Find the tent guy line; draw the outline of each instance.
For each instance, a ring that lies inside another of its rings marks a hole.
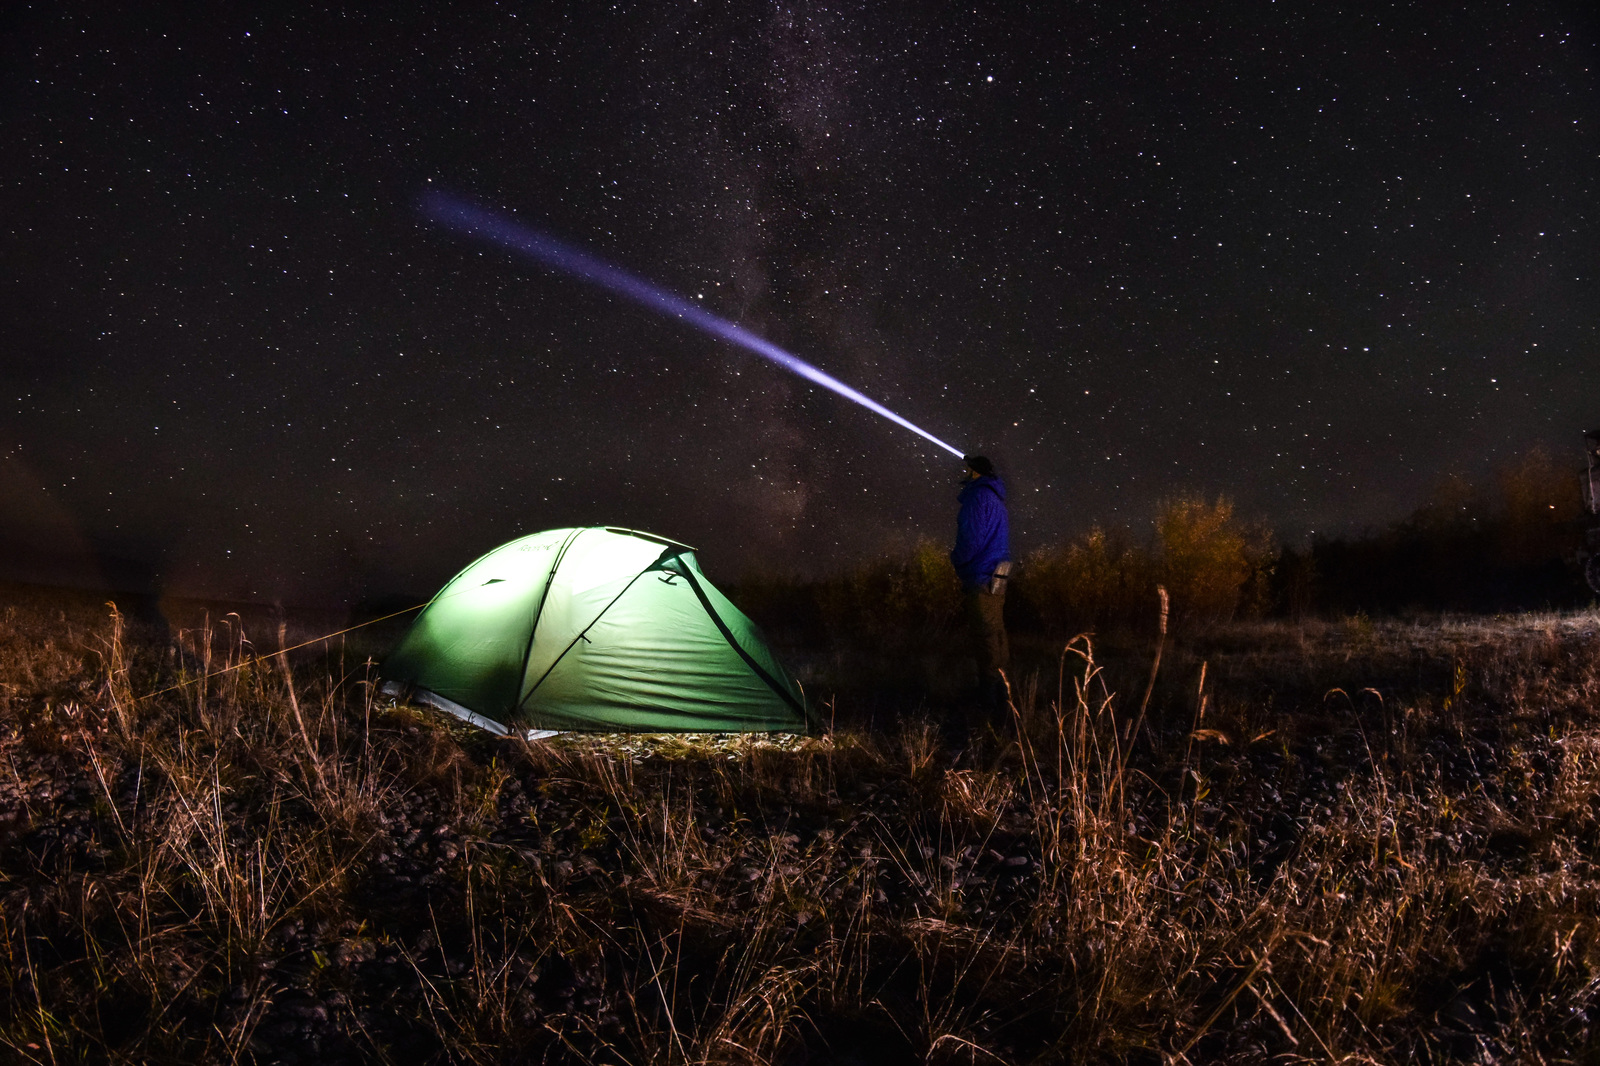
[[[338,637],[374,624],[392,619],[408,613],[425,609],[435,600],[430,600],[293,645],[268,653],[252,656],[230,666],[196,676],[159,690],[132,698],[131,703],[137,703],[173,692],[216,677],[284,656],[291,652]],[[115,603],[109,603],[114,613],[116,609]]]
[[[423,213],[434,222],[461,233],[483,238],[503,247],[526,254],[547,267],[578,277],[645,307],[685,321],[712,336],[745,349],[805,379],[819,385],[915,433],[959,458],[965,453],[822,370],[744,328],[706,310],[682,296],[660,288],[594,256],[504,216],[480,208],[442,192],[430,191],[420,200]]]
[[[204,681],[255,665],[319,643],[410,613],[424,610],[439,600],[469,593],[470,589],[461,589],[447,595],[442,590],[429,600],[286,647],[281,647],[275,651],[252,656],[230,666],[196,676],[159,690],[136,697],[131,701],[137,703],[176,691]],[[113,602],[108,604],[115,615],[117,608]]]

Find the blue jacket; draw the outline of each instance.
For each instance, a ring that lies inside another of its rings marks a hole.
[[[985,585],[992,575],[996,564],[1009,558],[1009,528],[1004,484],[997,476],[986,476],[972,480],[963,487],[959,495],[960,508],[957,519],[957,540],[950,557],[964,588],[969,590]]]

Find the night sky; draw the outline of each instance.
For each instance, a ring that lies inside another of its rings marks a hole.
[[[416,204],[432,188],[501,210],[698,301],[824,368],[952,443],[997,458],[1011,486],[1014,547],[1025,551],[1104,523],[1147,526],[1157,501],[1186,490],[1225,494],[1290,537],[1379,526],[1410,511],[1450,472],[1474,477],[1539,441],[1580,457],[1577,432],[1600,422],[1597,22],[1588,5],[1333,5],[1213,4],[872,5],[659,3],[370,7],[270,15],[230,4],[130,13],[148,5],[33,4],[0,19],[0,543],[145,560],[173,591],[324,600],[433,588],[476,555],[516,535],[575,523],[642,527],[697,545],[714,578],[758,570],[814,573],[952,534],[957,463],[910,433],[692,329],[424,221]]]

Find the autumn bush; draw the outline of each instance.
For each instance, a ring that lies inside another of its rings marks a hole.
[[[838,577],[821,582],[818,596],[823,615],[839,624],[851,636],[880,638],[888,634],[921,635],[955,623],[961,607],[959,582],[948,556],[948,547],[922,539],[905,558],[855,568]]]
[[[1180,620],[1226,622],[1240,615],[1257,618],[1271,606],[1271,580],[1276,552],[1271,531],[1261,524],[1247,525],[1235,517],[1233,503],[1224,496],[1210,502],[1198,497],[1183,497],[1162,506],[1155,527],[1160,578],[1172,597],[1174,615]]]
[[[1190,495],[1178,497],[1159,506],[1149,537],[1141,539],[1126,530],[1097,527],[1063,545],[1036,550],[1026,558],[1017,582],[1018,593],[1050,634],[1133,626],[1153,619],[1157,585],[1166,588],[1171,598],[1174,626],[1195,628],[1230,621],[1237,617],[1259,617],[1274,607],[1273,573],[1277,554],[1270,529],[1241,521],[1226,496],[1212,500]]]
[[[1134,619],[1141,610],[1148,616],[1157,579],[1155,563],[1148,549],[1134,541],[1124,529],[1107,530],[1098,526],[1063,546],[1036,550],[1023,560],[1015,585],[1017,596],[1029,605],[1050,632],[1060,634],[1107,627]]]

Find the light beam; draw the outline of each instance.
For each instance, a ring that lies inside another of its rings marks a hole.
[[[960,458],[963,452],[820,369],[738,325],[709,312],[685,298],[665,290],[523,224],[439,192],[430,192],[421,200],[424,213],[435,222],[462,233],[482,238],[529,256],[548,267],[579,277],[646,307],[686,321],[710,335],[739,346],[892,421]]]

